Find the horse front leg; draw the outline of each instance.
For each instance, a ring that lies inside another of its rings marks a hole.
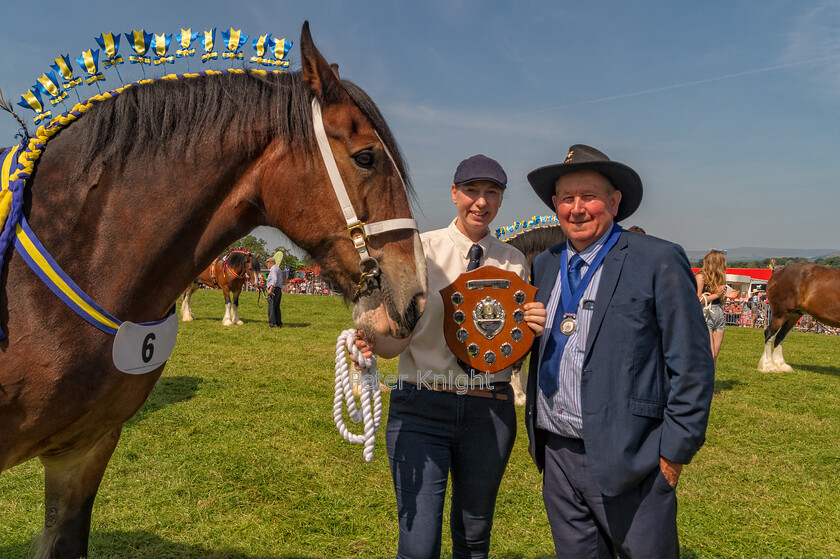
[[[58,456],[44,456],[40,458],[45,468],[45,524],[37,543],[36,559],[74,559],[87,557],[92,508],[103,475],[112,454],[119,440],[122,426],[118,426],[107,433],[93,445]]]
[[[223,326],[229,326],[234,324],[233,315],[233,310],[229,291],[225,286],[222,289],[225,301],[225,313],[222,322]]]
[[[245,323],[240,319],[239,312],[239,297],[241,292],[241,291],[232,292],[232,321],[238,325],[242,325]]]
[[[194,313],[192,311],[190,302],[191,300],[191,295],[198,289],[198,285],[194,283],[185,291],[183,300],[180,311],[181,319],[184,322],[194,321],[195,317]]]

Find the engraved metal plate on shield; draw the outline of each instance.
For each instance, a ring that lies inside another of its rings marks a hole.
[[[517,309],[517,310],[513,312],[513,319],[517,324],[521,324],[524,320],[524,311],[521,309]]]
[[[453,305],[457,307],[458,306],[460,306],[463,302],[463,296],[460,292],[456,292],[452,294],[451,299]]]
[[[479,350],[478,344],[472,343],[467,347],[467,351],[470,357],[474,358],[478,356]]]
[[[523,333],[521,329],[517,327],[518,328],[513,328],[510,333],[511,337],[515,342],[519,342],[522,338],[523,337]]]
[[[461,343],[465,343],[468,338],[469,335],[467,330],[463,328],[460,328],[456,333],[457,340],[461,342]]]
[[[510,356],[512,353],[513,349],[511,345],[507,343],[504,343],[500,348],[500,350],[503,356],[506,357]]]
[[[484,355],[484,360],[488,365],[492,365],[496,360],[496,356],[494,352],[492,351],[486,351]]]
[[[514,295],[514,301],[517,305],[522,306],[524,303],[526,299],[526,295],[523,291],[519,290]]]
[[[461,310],[457,310],[453,315],[453,320],[456,324],[460,325],[463,324],[466,319],[466,317],[465,313]]]
[[[501,303],[489,296],[477,303],[472,313],[473,320],[477,330],[486,338],[489,340],[493,339],[504,327],[506,315],[505,311]]]
[[[470,290],[489,288],[498,289],[508,289],[511,283],[509,280],[497,279],[482,279],[480,280],[470,280],[466,282],[467,289]]]

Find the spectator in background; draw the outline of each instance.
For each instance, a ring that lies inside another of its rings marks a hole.
[[[280,268],[277,266],[274,257],[269,257],[266,262],[269,268],[268,279],[266,285],[267,290],[268,312],[268,320],[270,328],[283,326],[280,305],[282,294],[282,277]]]
[[[716,363],[724,335],[725,329],[725,318],[723,306],[726,301],[726,266],[725,251],[717,249],[712,249],[704,256],[702,269],[695,276],[697,287],[697,296],[708,308],[704,312],[710,337],[712,355]]]

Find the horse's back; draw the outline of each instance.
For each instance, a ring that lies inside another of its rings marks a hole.
[[[775,271],[768,282],[766,289],[772,312],[779,315],[783,313],[795,312],[799,314],[808,314],[820,321],[835,326],[840,325],[840,270],[811,263],[793,263]]]

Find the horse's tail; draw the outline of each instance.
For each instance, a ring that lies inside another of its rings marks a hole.
[[[20,123],[21,127],[20,132],[26,142],[30,139],[30,135],[27,128],[26,123],[18,116],[5,99],[3,95],[2,90],[0,90],[0,108],[1,108],[9,113]]]

